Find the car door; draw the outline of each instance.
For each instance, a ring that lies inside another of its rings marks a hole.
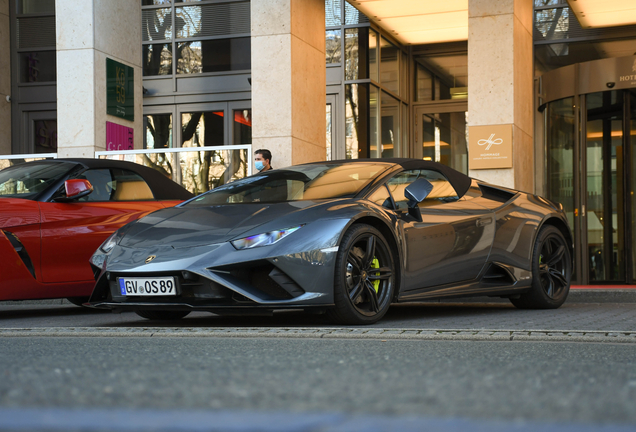
[[[150,189],[142,177],[130,171],[118,169],[89,169],[76,178],[88,179],[94,188],[92,193],[76,201],[66,203],[56,202],[40,202],[42,251],[41,268],[43,279],[45,283],[83,281],[93,280],[93,276],[88,262],[89,258],[107,237],[123,225],[153,211],[175,204],[175,202],[164,203],[155,200]]]
[[[400,172],[386,183],[395,201],[397,215],[405,246],[405,291],[413,290],[475,279],[479,274],[487,261],[493,242],[495,230],[494,213],[483,206],[460,200],[450,182],[440,172],[426,169]],[[405,188],[419,178],[425,178],[433,184],[433,190],[426,199],[419,204],[422,220],[417,220],[408,213],[407,199],[403,196]]]

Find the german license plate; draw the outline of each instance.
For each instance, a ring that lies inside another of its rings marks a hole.
[[[118,278],[121,295],[128,296],[172,296],[176,295],[176,287],[174,277],[157,277],[153,278]]]

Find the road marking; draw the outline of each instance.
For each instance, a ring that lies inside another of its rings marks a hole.
[[[636,343],[636,332],[624,331],[541,330],[462,329],[405,329],[367,327],[361,328],[332,328],[248,327],[220,327],[214,328],[180,327],[54,327],[46,328],[0,328],[0,337],[238,337],[261,338],[316,338],[406,340],[472,340],[495,341],[535,341],[578,342]]]

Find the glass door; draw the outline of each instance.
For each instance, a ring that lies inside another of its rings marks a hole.
[[[633,261],[633,254],[631,250],[633,226],[625,221],[631,221],[633,194],[634,189],[630,180],[633,153],[630,148],[631,123],[628,99],[634,95],[629,92],[623,91],[607,91],[585,95],[584,159],[585,165],[581,188],[584,193],[582,205],[584,220],[582,227],[587,246],[583,248],[583,263],[587,268],[587,278],[589,283],[629,283],[633,280],[632,265],[628,273],[626,263]]]
[[[453,104],[445,106],[426,106],[418,107],[414,110],[415,114],[414,126],[415,130],[415,147],[413,151],[414,157],[441,163],[466,174],[468,173],[467,117],[465,104]]]

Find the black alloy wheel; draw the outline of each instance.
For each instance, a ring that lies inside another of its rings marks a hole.
[[[394,260],[389,246],[380,232],[371,226],[363,224],[359,224],[351,227],[344,236],[340,246],[336,260],[334,291],[335,308],[329,312],[334,321],[344,324],[372,324],[382,318],[388,309],[392,299],[395,282],[395,269]]]
[[[570,285],[572,264],[570,251],[562,233],[555,226],[544,226],[538,234],[533,253],[532,270],[533,280],[531,290],[515,299],[511,297],[511,301],[517,308],[534,309],[551,309],[560,307],[566,300]]]

